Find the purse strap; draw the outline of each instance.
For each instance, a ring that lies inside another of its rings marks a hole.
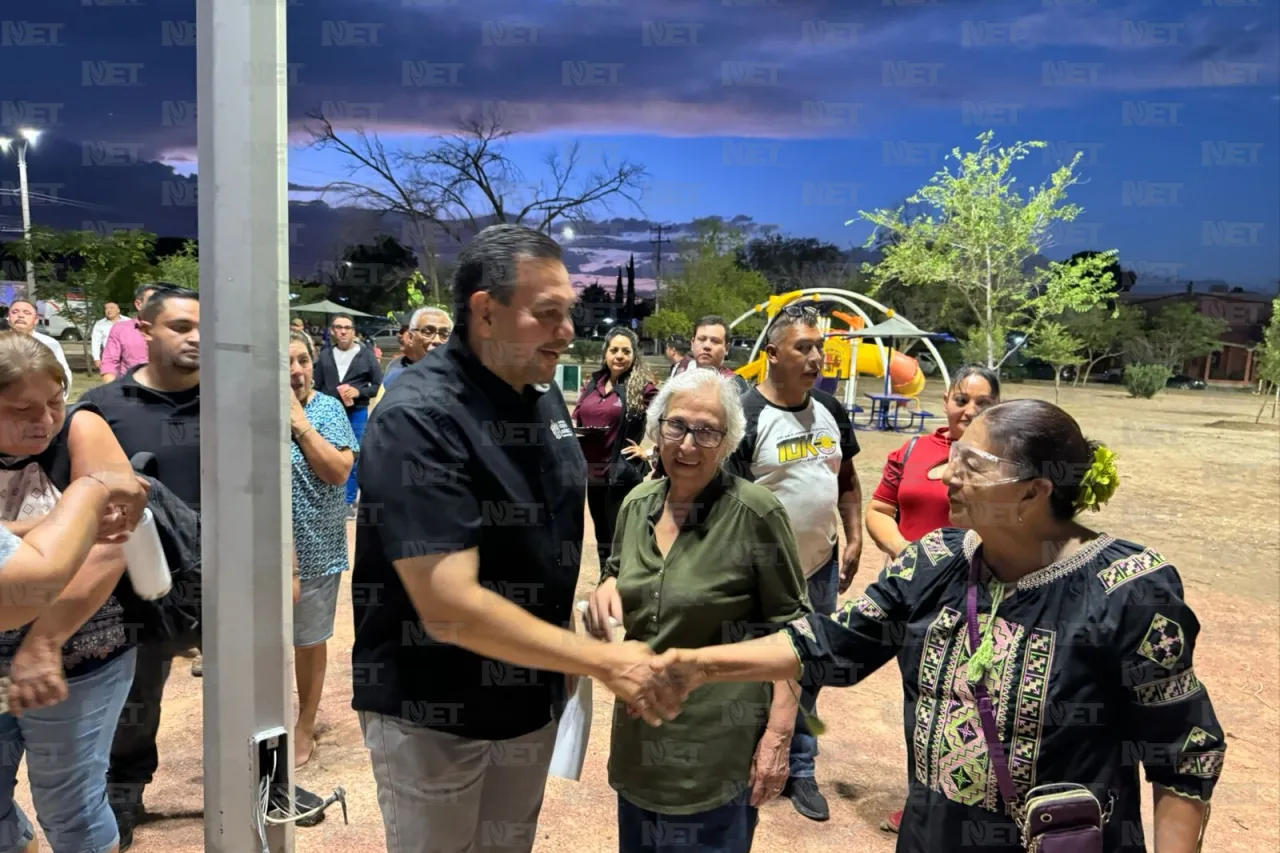
[[[977,704],[977,708],[987,746],[991,768],[996,778],[999,789],[1010,815],[1017,817],[1019,805],[1017,792],[1008,768],[1007,757],[997,727],[991,699],[983,680],[971,685]],[[980,551],[975,554],[971,564],[966,605],[966,623],[970,655],[976,653],[980,644],[978,612],[978,586],[980,578]]]

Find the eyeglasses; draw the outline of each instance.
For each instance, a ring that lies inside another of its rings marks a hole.
[[[426,325],[411,331],[427,339],[438,338],[442,341],[448,341],[452,329],[448,326],[442,326],[438,327],[430,325]]]
[[[687,434],[693,434],[695,444],[700,447],[711,449],[718,448],[725,438],[726,432],[708,427],[693,427],[680,420],[669,420],[663,417],[659,421],[662,437],[666,440],[677,443],[682,442]]]
[[[819,317],[819,311],[815,306],[809,305],[799,305],[791,304],[783,307],[782,312],[787,315],[793,317],[809,319],[809,318],[816,319]]]
[[[1035,472],[1026,465],[1008,460],[961,442],[955,442],[949,448],[948,465],[953,475],[974,485],[991,486],[1024,481],[1035,478]]]
[[[351,325],[334,325],[331,327],[333,331],[353,331],[354,327]]]

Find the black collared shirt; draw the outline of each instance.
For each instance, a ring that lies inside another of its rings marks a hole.
[[[374,410],[363,440],[357,475],[362,494],[353,579],[353,598],[356,633],[353,654],[353,708],[399,717],[413,723],[473,739],[508,739],[535,731],[551,722],[553,707],[564,702],[564,676],[501,663],[429,637],[394,568],[394,560],[479,549],[479,582],[541,619],[558,625],[568,625],[580,566],[583,531],[586,467],[564,400],[556,386],[519,393],[485,368],[466,344],[461,330],[443,347],[398,377]]]
[[[198,385],[185,391],[163,392],[146,387],[135,381],[136,370],[123,377],[89,390],[82,395],[81,400],[93,403],[106,420],[127,456],[143,452],[155,454],[157,464],[157,479],[188,505],[199,512],[201,501],[200,432],[200,390]]]

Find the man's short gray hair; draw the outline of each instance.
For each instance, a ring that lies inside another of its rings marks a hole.
[[[650,405],[647,412],[646,433],[648,438],[656,443],[659,437],[660,420],[666,417],[672,398],[682,393],[700,391],[712,385],[717,389],[724,416],[725,438],[718,449],[721,463],[738,447],[744,435],[746,423],[742,405],[740,387],[733,377],[723,376],[716,370],[708,368],[690,368],[665,383]]]
[[[411,330],[416,330],[419,322],[426,314],[438,314],[443,316],[448,319],[451,326],[453,322],[448,312],[440,308],[432,306],[425,306],[417,309],[413,312],[409,319],[408,325]]]

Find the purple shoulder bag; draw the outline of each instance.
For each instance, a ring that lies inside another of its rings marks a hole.
[[[984,683],[980,682],[972,686],[993,772],[1007,811],[1020,829],[1023,847],[1030,853],[1103,853],[1103,827],[1109,817],[1110,803],[1105,812],[1098,800],[1088,788],[1077,784],[1043,784],[1029,791],[1025,803],[1020,800],[1008,768],[1007,757],[999,737],[991,699]],[[976,554],[972,562],[966,602],[966,619],[970,655],[975,654],[980,644],[978,613],[978,588],[981,560]]]

